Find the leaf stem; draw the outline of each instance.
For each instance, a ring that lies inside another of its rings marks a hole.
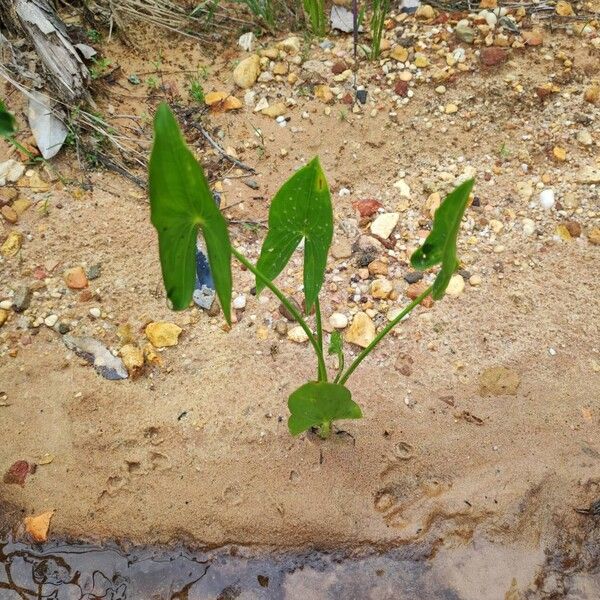
[[[315,303],[315,315],[317,335],[317,341],[320,348],[319,358],[324,362],[323,339],[322,321],[320,303],[317,296]],[[327,382],[327,374],[325,369],[325,378],[321,380],[321,372],[319,372],[319,380]]]
[[[430,286],[419,296],[408,305],[404,309],[396,318],[385,326],[368,346],[364,349],[359,354],[341,377],[338,383],[342,385],[347,381],[350,376],[359,365],[391,330],[407,315],[427,297],[431,292],[434,286]]]
[[[278,288],[246,258],[232,246],[231,251],[234,257],[260,280],[264,283],[264,284],[280,301],[287,309],[304,331],[313,347],[317,355],[318,367],[318,377],[319,381],[327,382],[327,372],[321,346],[300,313],[294,306]]]

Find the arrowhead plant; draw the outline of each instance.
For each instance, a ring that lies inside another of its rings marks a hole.
[[[325,350],[319,296],[324,281],[327,259],[333,236],[333,212],[329,187],[318,158],[314,158],[286,181],[272,200],[269,212],[268,229],[257,264],[253,264],[231,245],[225,220],[215,203],[203,170],[186,145],[173,114],[165,103],[160,105],[154,119],[154,141],[149,168],[151,220],[158,233],[159,253],[165,289],[173,310],[184,310],[190,305],[195,283],[196,237],[202,231],[218,298],[226,318],[230,324],[232,288],[231,258],[235,258],[255,276],[257,295],[266,288],[276,296],[306,333],[317,359],[316,380],[305,383],[293,392],[288,399],[289,416],[288,429],[293,436],[314,428],[324,439],[330,435],[333,421],[362,418],[361,408],[353,401],[346,383],[358,366],[393,328],[430,295],[437,301],[443,297],[452,275],[458,269],[457,238],[473,185],[472,179],[461,184],[445,198],[435,213],[431,231],[423,244],[411,257],[413,267],[422,271],[441,265],[433,284],[404,308],[398,316],[379,331],[371,343],[345,368],[342,334],[335,330],[330,337],[328,353],[338,357],[338,368],[330,382],[325,360]],[[277,286],[275,281],[302,243],[304,256],[303,275],[306,316],[302,314]],[[314,332],[308,321],[313,306],[315,310]]]

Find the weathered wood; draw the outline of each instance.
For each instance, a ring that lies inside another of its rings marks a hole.
[[[24,35],[33,45],[41,61],[48,79],[59,99],[70,104],[89,97],[86,84],[89,78],[89,72],[71,41],[65,25],[57,14],[49,0],[0,0],[0,16],[7,29]]]

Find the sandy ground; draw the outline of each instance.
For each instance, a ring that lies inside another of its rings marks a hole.
[[[256,333],[269,317],[276,318],[278,305],[272,297],[262,303],[249,294],[252,278],[235,268],[235,290],[248,293],[248,306],[230,332],[223,329],[221,317],[212,318],[195,309],[175,314],[168,311],[161,285],[156,243],[144,192],[112,173],[92,173],[92,192],[78,193],[54,184],[47,216],[32,208],[14,225],[27,235],[21,254],[1,264],[0,300],[18,283],[30,282],[36,265],[57,263],[49,281],[37,281],[30,314],[60,313],[61,318],[78,321],[74,332],[90,334],[118,349],[117,327],[128,322],[140,342],[146,322],[169,319],[184,328],[178,346],[161,352],[162,363],[133,380],[109,382],[65,348],[58,333],[44,326],[31,330],[14,314],[0,331],[0,388],[8,405],[0,408],[1,469],[20,459],[36,462],[48,452],[54,459],[29,476],[24,487],[0,484],[4,521],[15,523],[27,515],[55,508],[51,536],[66,536],[215,547],[230,543],[281,548],[382,548],[424,543],[431,553],[465,545],[476,535],[502,545],[518,544],[532,560],[522,579],[526,581],[545,548],[553,547],[565,527],[584,540],[591,518],[574,512],[600,497],[599,251],[587,238],[599,217],[598,186],[579,185],[576,177],[583,167],[598,167],[598,109],[574,96],[542,104],[530,92],[524,100],[505,80],[509,72],[530,90],[546,81],[549,68],[540,51],[515,56],[512,69],[468,74],[446,93],[463,108],[459,116],[440,114],[432,87],[420,87],[393,127],[385,113],[342,120],[309,97],[295,109],[287,129],[252,113],[217,115],[214,122],[225,132],[224,146],[233,146],[257,169],[258,193],[233,178],[225,182],[225,205],[234,219],[265,220],[269,198],[300,163],[319,153],[333,191],[337,242],[346,237],[340,224],[354,215],[353,200],[378,197],[389,211],[400,201],[393,185],[402,169],[413,191],[397,231],[414,247],[416,227],[429,221],[420,211],[428,195],[425,182],[447,169],[458,175],[466,164],[475,168],[480,207],[471,207],[460,247],[465,269],[482,276],[481,284],[414,313],[361,367],[349,385],[365,419],[341,424],[346,432],[323,442],[311,434],[292,439],[287,430],[287,395],[315,372],[309,346],[295,344],[268,329],[267,340]],[[537,189],[529,202],[517,194],[514,183],[548,172],[560,198],[573,192],[581,208],[539,209]],[[69,289],[57,300],[48,291],[63,286],[61,274],[66,267],[102,264],[101,278],[89,282],[94,298],[84,303]],[[515,396],[481,396],[478,381],[486,367],[507,366],[522,378]],[[557,34],[551,45],[579,57],[582,65],[596,63],[596,74],[576,71],[569,86],[580,90],[597,76],[598,59],[579,52],[576,41]],[[232,225],[233,239],[255,259],[264,229]],[[572,143],[576,113],[591,114],[592,147]],[[485,227],[477,224],[490,217],[502,221],[504,229],[469,246],[467,239]],[[558,224],[574,219],[584,227],[581,236],[566,241],[554,233]],[[253,138],[252,124],[262,127],[267,154],[243,147]],[[298,257],[283,280],[287,291],[296,289],[301,265]],[[558,164],[551,156],[552,145],[569,141],[569,160]],[[347,302],[345,291],[323,301],[326,316]],[[405,376],[394,366],[402,353],[412,356],[411,374]],[[400,259],[391,278],[402,288],[408,265]],[[535,220],[538,233],[526,237],[519,222],[526,216]],[[218,60],[212,72],[216,82],[227,75]],[[92,306],[102,307],[103,317],[95,320],[87,313]],[[339,264],[332,260],[325,287],[329,286]],[[498,158],[503,143],[511,148],[510,157]],[[350,259],[344,278],[357,272]],[[350,196],[339,196],[341,187],[350,187]],[[310,111],[310,119],[299,119],[302,109]],[[59,166],[69,172],[68,158]]]

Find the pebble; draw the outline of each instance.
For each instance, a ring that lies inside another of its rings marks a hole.
[[[260,56],[253,54],[240,62],[235,68],[233,72],[233,78],[236,85],[243,89],[251,88],[257,80],[260,74]]]
[[[465,287],[465,282],[463,278],[460,274],[453,274],[449,282],[448,286],[445,293],[451,296],[456,297],[460,296],[463,292]]]
[[[397,224],[399,220],[400,214],[396,212],[385,213],[378,216],[371,224],[371,232],[379,237],[383,239],[388,239]]]
[[[374,280],[371,284],[371,294],[373,298],[380,299],[385,299],[389,297],[393,290],[393,286],[392,282],[384,278]]]
[[[583,145],[587,146],[591,146],[593,143],[593,139],[589,131],[585,129],[583,129],[578,132],[576,137],[577,141]]]
[[[87,276],[83,268],[79,266],[69,269],[65,271],[63,277],[66,284],[70,289],[80,290],[86,288],[88,285],[88,281]]]
[[[348,342],[359,346],[365,348],[372,342],[376,335],[376,329],[374,324],[370,317],[364,312],[358,312],[354,317],[351,326],[346,330],[345,339]]]
[[[348,318],[344,313],[334,312],[329,318],[329,322],[332,327],[336,329],[343,329],[347,327],[348,323]]]
[[[479,286],[482,282],[482,277],[477,274],[473,274],[469,279],[469,284],[474,287],[475,287]]]
[[[134,344],[126,344],[120,348],[119,353],[124,364],[130,376],[134,376],[138,374],[143,367],[144,363],[144,354],[141,348]]]
[[[89,310],[89,312],[90,316],[96,319],[101,317],[101,309],[97,307],[94,307]]]
[[[414,271],[412,272],[406,273],[403,278],[407,283],[412,284],[419,282],[423,277],[423,273],[419,271]]]
[[[15,288],[13,297],[12,301],[12,305],[13,309],[17,312],[23,312],[29,307],[32,295],[31,289],[27,286],[22,285]]]
[[[23,234],[18,231],[11,231],[3,243],[0,247],[0,251],[4,256],[8,257],[12,257],[17,255],[20,250],[22,246],[23,238]]]
[[[539,199],[541,207],[545,209],[550,209],[554,206],[555,202],[554,191],[553,189],[548,188],[541,191]]]
[[[289,330],[287,333],[287,337],[292,341],[299,344],[304,343],[308,341],[308,336],[304,330],[299,324]]]
[[[151,322],[146,326],[145,331],[146,336],[152,345],[156,348],[175,346],[178,344],[178,338],[182,331],[180,327],[173,323],[167,322]]]
[[[46,326],[51,328],[55,326],[58,321],[59,317],[55,314],[51,314],[44,319],[44,322]]]
[[[234,298],[232,302],[232,307],[233,309],[240,310],[245,309],[247,301],[246,295],[242,294],[241,294]]]
[[[338,242],[333,245],[331,251],[332,256],[336,259],[343,259],[351,257],[352,253],[352,247],[349,241],[345,240],[344,241]]]
[[[536,230],[536,226],[535,223],[532,219],[528,218],[523,218],[522,222],[523,226],[523,230],[524,234],[528,236],[533,234]]]
[[[1,327],[5,324],[7,320],[9,315],[9,311],[5,309],[1,308],[0,309],[0,327]]]
[[[520,386],[521,380],[520,375],[514,370],[503,367],[492,367],[484,370],[479,379],[479,391],[481,396],[516,395],[518,387]]]

